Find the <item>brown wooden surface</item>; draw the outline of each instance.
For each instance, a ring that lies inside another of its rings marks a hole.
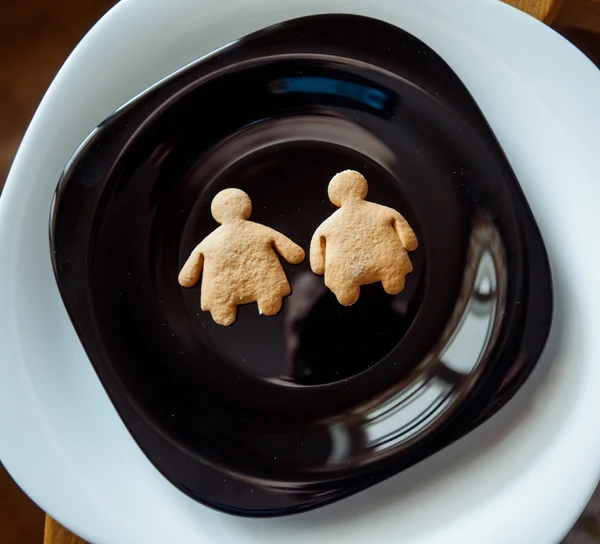
[[[556,19],[556,24],[587,30],[594,32],[600,32],[600,0],[565,0],[561,8]]]
[[[41,544],[44,528],[44,513],[21,491],[0,464],[0,544]]]
[[[548,24],[552,23],[556,17],[561,7],[563,0],[502,0],[506,3],[511,5]]]
[[[86,542],[69,531],[49,516],[46,516],[44,540],[44,544],[87,544]]]

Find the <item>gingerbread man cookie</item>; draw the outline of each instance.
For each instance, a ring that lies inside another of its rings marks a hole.
[[[332,203],[339,208],[319,226],[312,238],[310,248],[310,264],[314,273],[325,276],[325,284],[335,295],[340,303],[345,306],[353,305],[359,298],[361,285],[381,282],[387,294],[397,294],[404,288],[406,275],[412,271],[413,267],[407,252],[415,250],[418,245],[416,235],[401,214],[391,208],[364,200],[367,194],[368,187],[366,179],[359,172],[348,170],[335,175],[328,185],[328,195]]]
[[[248,220],[252,210],[251,200],[246,193],[238,189],[225,189],[215,196],[211,205],[211,213],[220,226],[203,240],[193,251],[179,274],[179,283],[184,287],[193,287],[198,281],[202,271],[201,296],[201,309],[210,312],[215,322],[225,326],[231,325],[236,319],[238,305],[257,302],[259,313],[269,316],[277,314],[282,307],[282,298],[290,294],[291,288],[278,257],[276,251],[289,263],[298,264],[304,260],[305,254],[303,249],[282,234],[270,228]]]

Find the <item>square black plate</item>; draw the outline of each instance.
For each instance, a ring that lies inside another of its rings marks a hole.
[[[293,20],[252,34],[163,81],[112,115],[85,141],[60,180],[52,213],[51,242],[55,272],[61,294],[85,350],[122,419],[145,454],[172,483],[201,502],[229,513],[252,516],[282,515],[309,509],[354,493],[408,467],[461,437],[503,406],[529,375],[545,344],[552,316],[552,282],[543,242],[520,187],[486,121],[464,85],[441,57],[412,35],[383,22],[358,16],[328,15]],[[216,226],[208,211],[212,197],[224,187],[242,187],[254,202],[253,219],[277,229],[307,249],[312,232],[333,210],[325,192],[331,175],[348,168],[359,170],[369,179],[369,199],[398,209],[415,229],[420,242],[404,292],[391,298],[377,285],[363,287],[358,304],[342,308],[305,263],[285,268],[294,290],[277,317],[258,317],[255,305],[240,308],[237,322],[230,328],[218,327],[199,306],[199,289],[183,290],[176,276],[192,248]]]

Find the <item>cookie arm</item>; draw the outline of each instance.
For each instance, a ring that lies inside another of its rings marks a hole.
[[[303,249],[291,240],[279,232],[272,230],[273,243],[274,247],[286,261],[292,264],[299,264],[305,259],[305,253]]]
[[[396,212],[394,215],[393,225],[404,247],[407,251],[411,251],[415,250],[418,246],[418,241],[416,236],[414,232],[408,223],[401,214]]]
[[[311,240],[310,247],[310,265],[312,270],[315,274],[322,275],[325,271],[325,256],[326,238],[323,233],[321,228],[319,227],[315,232]]]
[[[204,261],[204,257],[200,245],[198,245],[192,252],[189,258],[188,258],[179,275],[178,280],[181,286],[186,287],[193,287],[199,280]]]

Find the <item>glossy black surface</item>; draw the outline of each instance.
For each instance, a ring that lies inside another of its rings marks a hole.
[[[519,185],[480,111],[459,79],[434,51],[402,30],[369,18],[331,15],[297,19],[251,35],[161,83],[111,116],[82,146],[60,180],[52,218],[51,239],[56,276],[63,299],[91,361],[124,422],[149,459],[179,488],[206,504],[231,513],[255,516],[281,515],[307,509],[346,496],[398,472],[458,439],[500,408],[529,375],[547,339],[552,313],[551,277],[543,243]],[[258,316],[255,304],[241,308],[233,327],[219,327],[199,306],[199,289],[180,289],[176,275],[192,248],[216,226],[209,212],[211,198],[224,187],[242,187],[254,201],[253,219],[279,230],[307,249],[312,232],[334,210],[326,195],[327,183],[333,174],[346,168],[360,170],[369,180],[369,199],[398,209],[410,221],[420,241],[406,289],[396,297],[387,296],[379,285],[364,287],[357,305],[342,308],[305,263],[285,267],[294,290],[277,317]]]

